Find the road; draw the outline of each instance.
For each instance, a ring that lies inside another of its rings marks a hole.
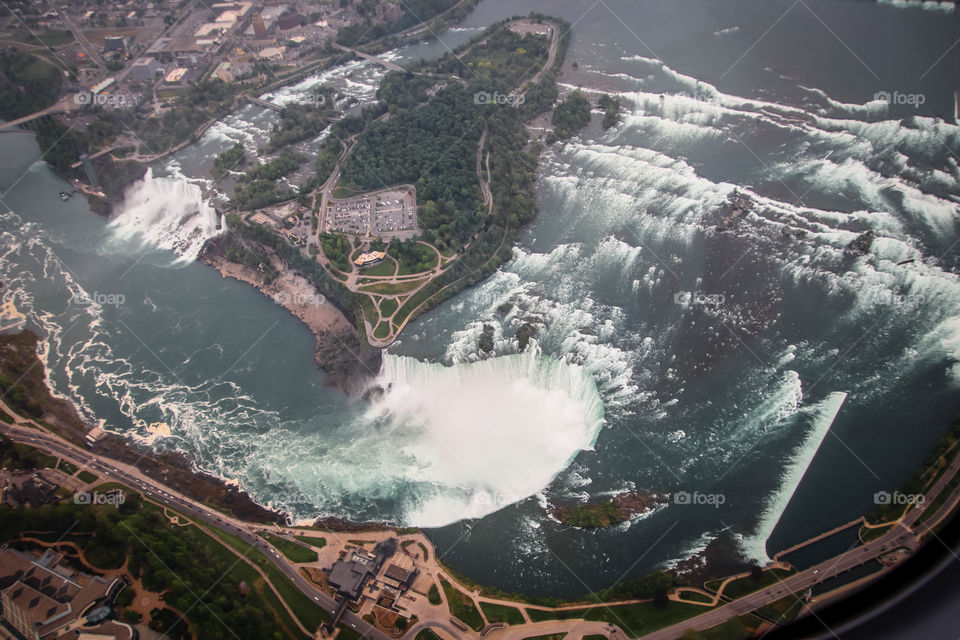
[[[46,108],[23,117],[0,124],[0,131],[11,129],[25,123],[45,116],[62,113],[69,112],[73,105],[79,105],[83,103],[77,101],[76,94],[70,94],[65,96],[52,105]]]
[[[672,640],[680,637],[686,629],[704,630],[723,623],[729,618],[749,613],[761,607],[792,595],[798,597],[813,586],[863,564],[900,547],[915,549],[920,545],[920,537],[930,531],[926,524],[921,524],[914,530],[912,526],[923,513],[922,507],[910,511],[890,532],[875,540],[864,544],[782,580],[776,586],[756,592],[687,620],[642,636],[642,640]],[[950,481],[960,470],[960,455],[958,455],[934,485],[925,494],[925,504],[932,504]],[[960,499],[960,486],[952,492],[945,505],[949,505]]]
[[[549,47],[547,61],[529,81],[525,82],[517,89],[518,93],[518,98],[525,95],[526,88],[534,85],[538,83],[544,73],[554,65],[558,48],[559,38],[559,26],[555,23],[549,23],[552,25],[551,34],[551,41]]]
[[[302,592],[332,614],[337,603],[325,593],[316,588],[305,578],[268,543],[247,528],[247,523],[208,508],[176,493],[143,474],[134,467],[111,460],[102,460],[96,455],[61,439],[48,432],[23,426],[8,426],[4,424],[0,426],[0,432],[19,442],[26,443],[57,455],[67,457],[108,479],[123,483],[154,501],[202,522],[206,526],[216,528],[236,536],[253,546],[266,556]],[[341,619],[344,624],[373,640],[394,640],[348,610]],[[1,403],[0,407],[12,415],[18,415]]]
[[[73,21],[68,14],[66,5],[56,7],[59,16],[89,57],[89,59],[102,69],[105,68],[105,63],[98,51],[86,37],[83,32]]]
[[[17,425],[0,424],[0,431],[9,437],[85,466],[105,478],[123,483],[154,501],[182,513],[204,524],[237,536],[260,551],[302,592],[329,612],[335,610],[336,602],[312,584],[273,547],[249,529],[263,526],[251,525],[211,509],[179,494],[145,475],[133,466],[111,460],[104,460],[95,454],[39,428],[31,421],[23,419],[0,400],[0,409],[17,418]],[[911,510],[885,535],[784,579],[775,585],[712,609],[700,615],[641,637],[647,640],[672,640],[688,629],[704,630],[722,623],[732,617],[746,614],[789,596],[799,597],[812,587],[901,547],[916,549],[936,520],[914,526],[925,510],[917,507]],[[583,623],[579,621],[550,621],[552,622],[491,631],[486,637],[492,640],[511,640],[531,631],[543,634],[574,630],[617,637],[621,630],[602,623]],[[931,505],[960,470],[960,456],[956,456],[948,468],[925,494],[925,505]],[[342,622],[373,640],[389,640],[388,636],[348,610]],[[441,622],[423,621],[414,626],[411,631],[418,631],[426,626],[438,628],[457,638],[467,635]],[[960,499],[960,486],[949,495],[941,510],[949,511]]]

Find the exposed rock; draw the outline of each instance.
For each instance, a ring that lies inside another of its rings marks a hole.
[[[728,195],[728,201],[719,208],[715,214],[721,219],[716,226],[717,230],[723,231],[731,228],[747,213],[752,210],[753,202],[749,195],[742,193],[735,189],[732,193]]]
[[[847,245],[844,253],[849,256],[863,256],[870,252],[875,236],[871,229],[856,238]]]
[[[524,351],[529,342],[530,338],[536,335],[537,330],[535,326],[528,322],[525,322],[517,331],[516,335],[520,352]]]
[[[585,528],[596,528],[613,526],[625,521],[634,516],[643,514],[655,509],[659,506],[668,502],[670,496],[663,494],[640,492],[623,492],[609,499],[601,500],[566,506],[551,506],[548,511],[563,524]]]
[[[312,526],[323,530],[335,532],[347,532],[380,531],[393,529],[392,527],[384,523],[372,522],[356,522],[337,517],[323,517],[317,519]]]

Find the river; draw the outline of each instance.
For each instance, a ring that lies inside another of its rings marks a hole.
[[[234,143],[261,145],[277,114],[249,104],[216,124],[198,142],[156,166],[111,222],[90,214],[82,199],[58,200],[63,185],[39,159],[40,151],[27,133],[5,133],[0,165],[4,212],[0,217],[0,281],[32,327],[44,336],[42,356],[52,388],[75,403],[87,418],[157,449],[183,450],[204,469],[240,484],[258,500],[305,520],[322,514],[424,526],[449,564],[483,584],[543,595],[573,596],[686,559],[723,534],[734,540],[745,558],[758,559],[873,509],[873,492],[894,487],[912,473],[954,417],[960,398],[960,284],[957,262],[960,129],[953,123],[954,60],[954,15],[936,6],[817,0],[803,3],[699,0],[689,3],[484,0],[463,23],[432,40],[387,54],[396,62],[440,55],[496,20],[538,9],[575,25],[562,84],[615,92],[624,104],[623,122],[604,132],[595,121],[575,139],[544,152],[538,179],[539,216],[523,233],[512,259],[491,277],[408,325],[375,374],[388,393],[369,404],[324,387],[306,328],[258,292],[193,261],[204,239],[214,233],[210,205],[200,197],[214,156]],[[692,499],[604,530],[573,530],[548,516],[546,505],[633,490],[687,492]],[[356,61],[263,97],[280,102],[307,98],[322,83],[363,104],[371,101],[383,69]],[[741,221],[720,232],[715,212],[734,189],[751,196],[755,206]],[[876,235],[869,256],[846,256],[844,247],[868,229]],[[526,321],[538,328],[529,348],[519,354],[513,334]],[[494,327],[495,354],[483,357],[476,346],[484,324]]]

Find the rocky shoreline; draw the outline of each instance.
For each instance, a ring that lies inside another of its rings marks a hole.
[[[108,433],[91,445],[85,437],[93,428],[85,422],[71,403],[52,394],[46,382],[44,368],[36,353],[39,336],[29,331],[23,331],[17,334],[0,334],[0,373],[9,404],[23,415],[33,419],[53,433],[74,444],[86,447],[96,454],[135,466],[145,475],[165,484],[194,500],[233,514],[236,518],[259,523],[286,523],[290,519],[284,513],[268,509],[258,504],[245,492],[215,477],[200,471],[182,454],[173,452],[160,454],[145,451],[131,444],[127,439]]]
[[[336,301],[324,296],[304,277],[273,252],[261,246],[256,249],[267,254],[276,277],[268,282],[262,271],[227,258],[227,247],[236,244],[249,248],[248,243],[228,230],[224,235],[208,240],[198,260],[216,269],[223,277],[236,279],[251,285],[299,319],[309,328],[316,341],[314,357],[317,363],[326,374],[325,384],[340,389],[349,395],[358,396],[366,392],[371,378],[378,374],[382,362],[382,350],[362,343],[358,332],[346,313]]]

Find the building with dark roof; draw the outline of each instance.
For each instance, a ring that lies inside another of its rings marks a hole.
[[[122,53],[126,53],[128,43],[126,37],[122,36],[107,36],[104,40],[104,51],[113,51]]]
[[[385,561],[393,556],[396,551],[397,543],[395,539],[391,538],[378,544],[372,552],[361,549],[357,549],[350,555],[348,560],[338,560],[331,568],[328,575],[328,584],[336,590],[338,594],[346,600],[359,600],[365,584],[379,572]]]
[[[383,577],[386,582],[393,582],[392,586],[397,589],[404,590],[410,586],[417,573],[413,560],[410,556],[405,553],[394,554]]]
[[[292,29],[301,26],[301,16],[294,10],[288,10],[288,11],[279,16],[277,20],[278,28],[283,31]]]
[[[336,590],[338,594],[349,600],[358,600],[366,582],[378,572],[379,568],[374,555],[361,549],[352,553],[347,561],[339,560],[332,566],[328,578],[328,583]]]

